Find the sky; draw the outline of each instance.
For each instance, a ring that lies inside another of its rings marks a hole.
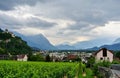
[[[55,45],[63,43],[68,43],[72,44],[77,42],[84,41],[101,39],[101,41],[104,40],[109,43],[110,42],[115,39],[120,37],[120,11],[120,4],[119,6],[120,0],[0,0],[0,28],[5,29],[9,29],[9,30],[14,32],[18,32],[24,35],[32,35],[43,34],[51,43]]]

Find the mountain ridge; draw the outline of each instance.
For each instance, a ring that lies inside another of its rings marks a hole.
[[[28,36],[23,35],[19,33],[15,32],[15,34],[20,36],[23,40],[27,41],[27,42],[29,46],[38,48],[42,50],[56,50],[56,47],[52,45],[49,41],[44,35],[40,34]]]
[[[95,40],[88,41],[78,42],[72,45],[70,45],[70,48],[68,44],[67,47],[71,49],[72,48],[74,48],[76,50],[80,49],[89,50],[99,50],[101,48],[107,48],[111,50],[120,50],[120,38],[119,38],[114,41],[112,42],[114,43],[100,45],[98,46],[93,44],[99,44],[96,42],[100,42],[98,41],[93,41]],[[56,46],[61,49],[63,49],[61,47],[63,47],[65,48],[64,44],[63,46],[62,45],[62,43],[60,47],[59,46],[60,45]],[[91,46],[91,47],[90,48],[90,46]]]
[[[75,47],[70,45],[64,44],[60,44],[55,46],[60,50],[75,50]]]

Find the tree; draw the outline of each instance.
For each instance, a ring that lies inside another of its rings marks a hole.
[[[11,34],[7,33],[0,33],[0,39],[2,40],[6,40],[12,38]]]
[[[42,55],[38,54],[37,55],[33,55],[29,56],[29,59],[27,60],[32,61],[44,61],[44,57]]]
[[[0,41],[1,39],[0,44],[0,48],[4,50],[1,50],[0,53],[3,54],[8,54],[8,52],[13,55],[22,54],[28,54],[32,52],[32,51],[31,47],[27,45],[27,42],[23,41],[21,38],[16,36],[17,37],[12,37],[10,33],[1,33],[0,31]],[[3,53],[3,51],[4,51],[4,52]]]
[[[87,65],[87,67],[91,67],[89,68],[93,67],[93,66],[95,62],[95,58],[94,57],[90,57],[88,60]]]
[[[46,62],[50,62],[51,60],[49,54],[46,56]]]
[[[5,50],[2,48],[0,48],[0,54],[5,54]]]
[[[120,51],[119,51],[117,52],[116,52],[115,56],[120,59]]]
[[[96,77],[97,75],[99,78],[103,78],[104,77],[99,77],[100,76],[104,76],[98,71],[100,70],[98,70],[100,66],[103,67],[108,67],[112,64],[108,61],[102,61],[104,62],[99,62],[94,64],[93,69],[92,67],[93,73]]]

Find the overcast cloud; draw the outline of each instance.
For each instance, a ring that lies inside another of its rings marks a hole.
[[[1,0],[0,3],[0,28],[4,28],[3,29],[7,28],[12,31],[17,31],[22,33],[23,34],[31,34],[31,32],[32,31],[36,30],[36,32],[37,33],[33,32],[32,33],[36,34],[42,33],[43,34],[54,44],[57,44],[65,42],[75,43],[75,42],[88,40],[98,38],[105,37],[106,39],[107,35],[109,39],[111,37],[113,38],[113,35],[109,35],[112,34],[108,32],[114,31],[112,29],[103,35],[102,29],[104,29],[104,27],[108,27],[105,29],[109,29],[111,26],[116,24],[111,24],[111,22],[120,22],[120,9],[119,11],[120,5],[119,6],[120,0]],[[115,34],[114,38],[116,38],[120,36],[116,35]],[[115,31],[117,27],[113,26],[111,27],[114,28]],[[98,29],[100,28],[101,30],[99,31]]]

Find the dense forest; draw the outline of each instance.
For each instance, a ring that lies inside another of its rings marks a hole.
[[[19,54],[30,54],[32,52],[31,47],[28,46],[26,41],[23,41],[20,37],[16,36],[13,36],[15,35],[7,30],[3,31],[4,30],[0,29],[0,54],[10,54],[14,55]]]

